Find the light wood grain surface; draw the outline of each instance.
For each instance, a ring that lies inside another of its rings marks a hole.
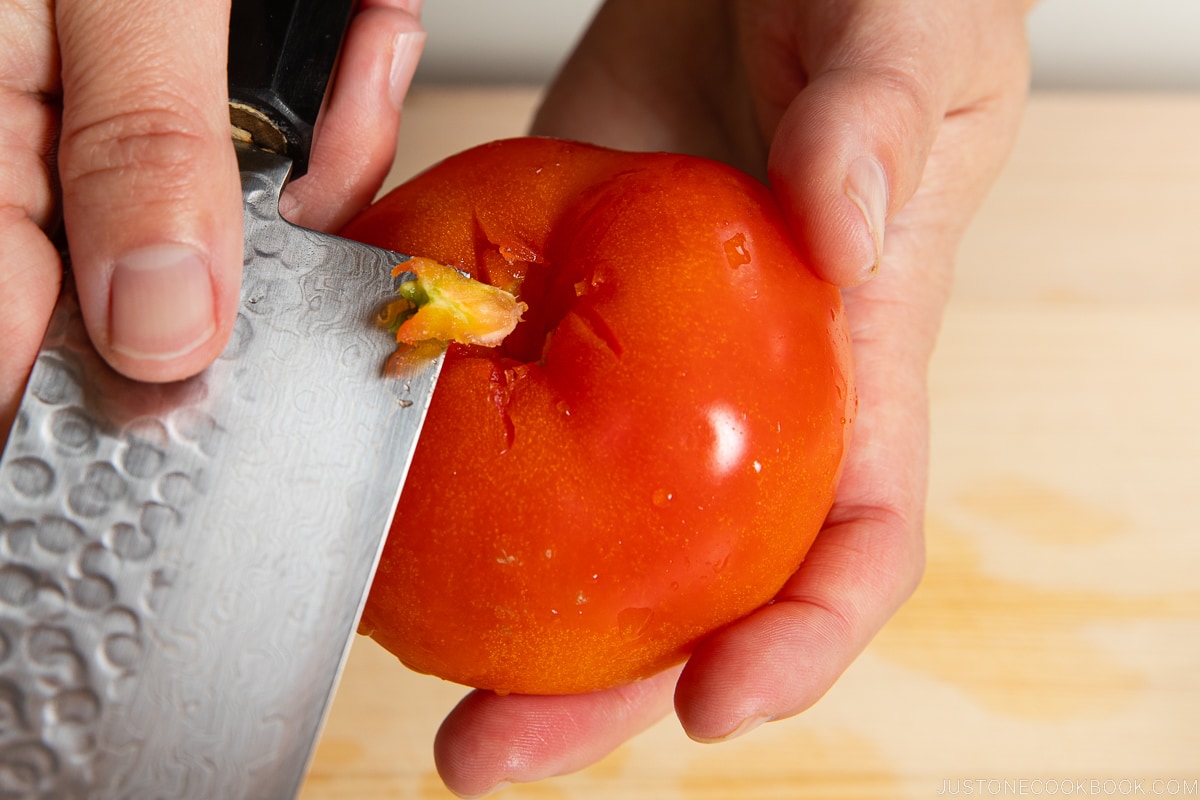
[[[919,591],[828,695],[809,712],[721,746],[693,744],[669,718],[583,773],[502,791],[499,798],[664,800],[994,797],[1200,796],[1200,322],[1200,96],[1034,95],[1014,155],[962,246],[956,288],[932,369],[933,438],[926,577]],[[304,800],[448,798],[432,766],[431,741],[439,721],[463,693],[462,688],[410,673],[366,639],[357,642],[302,795]],[[451,91],[416,90],[408,102],[393,183],[470,144],[522,132],[537,96],[530,90]]]

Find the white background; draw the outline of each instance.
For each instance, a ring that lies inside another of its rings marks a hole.
[[[1200,90],[1200,0],[1042,0],[1029,19],[1030,46],[1034,62],[1034,89],[1145,90]],[[425,0],[423,18],[429,37],[417,79],[433,83],[541,84],[548,79],[599,4],[599,0]]]

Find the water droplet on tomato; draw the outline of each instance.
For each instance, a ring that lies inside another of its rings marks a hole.
[[[731,268],[736,269],[751,262],[751,258],[744,233],[737,233],[723,243],[727,260]]]
[[[673,494],[664,488],[657,488],[652,495],[652,501],[655,506],[661,508],[665,508],[673,498]]]
[[[653,613],[651,609],[642,607],[631,607],[618,612],[617,617],[618,626],[625,638],[636,638],[644,633],[649,626]]]

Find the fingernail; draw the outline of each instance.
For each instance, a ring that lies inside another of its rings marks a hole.
[[[216,330],[210,272],[205,262],[195,250],[185,245],[172,244],[152,246],[128,253],[117,260],[112,274],[109,320],[109,338],[111,347],[120,353],[142,359],[167,360],[186,354],[210,339]]]
[[[750,715],[744,719],[730,731],[722,735],[710,738],[692,736],[693,739],[701,743],[720,743],[744,736],[772,719],[770,715]]]
[[[281,195],[278,202],[278,210],[280,215],[285,219],[290,221],[298,218],[303,208],[303,204],[294,197],[293,193],[285,191]]]
[[[394,40],[392,58],[389,75],[389,98],[397,111],[402,109],[403,102],[413,79],[426,37],[425,32],[415,31],[408,31],[398,34]]]
[[[850,165],[845,184],[845,194],[859,209],[866,224],[866,231],[870,238],[870,253],[859,272],[860,281],[866,281],[878,271],[882,257],[883,247],[883,238],[889,195],[886,175],[880,163],[874,157],[862,156]]]

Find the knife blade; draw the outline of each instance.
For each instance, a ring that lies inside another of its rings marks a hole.
[[[441,363],[439,359],[397,381],[383,374],[394,343],[376,324],[377,311],[395,292],[390,268],[406,256],[292,226],[278,215],[278,195],[307,155],[307,142],[351,5],[312,0],[234,4],[234,29],[254,5],[272,38],[236,56],[231,32],[231,98],[274,129],[276,140],[236,144],[244,196],[245,266],[241,302],[232,340],[216,364],[192,379],[168,385],[141,384],[115,373],[91,348],[68,275],[0,462],[0,794],[38,798],[287,798],[297,793],[351,642]],[[262,67],[248,83],[260,92],[234,91],[235,60],[245,57]],[[306,59],[306,77],[297,83],[288,58]],[[313,64],[314,30],[325,48],[326,64]]]

